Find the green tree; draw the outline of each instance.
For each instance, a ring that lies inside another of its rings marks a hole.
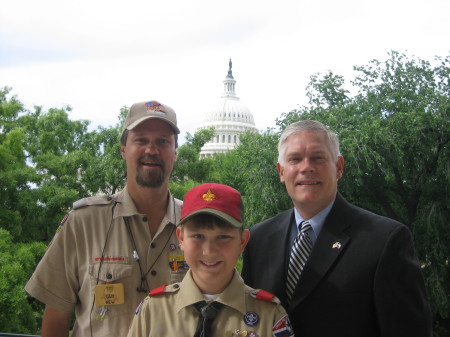
[[[23,210],[20,206],[24,201],[30,197],[31,191],[31,184],[38,182],[38,177],[35,173],[35,170],[27,165],[25,152],[23,144],[25,137],[24,131],[16,127],[16,120],[20,114],[24,111],[23,106],[15,96],[8,98],[10,88],[6,87],[0,90],[0,192],[0,228],[8,229],[14,237],[18,237],[23,234],[22,225],[25,219]]]
[[[99,127],[97,131],[89,133],[89,141],[86,142],[84,152],[87,159],[86,165],[80,168],[79,176],[81,184],[89,195],[101,193],[110,194],[114,194],[124,187],[125,183],[126,171],[125,163],[120,154],[120,143],[119,139],[121,134],[121,128],[117,125],[116,127],[108,128]]]
[[[51,109],[47,112],[43,111],[41,107],[34,107],[34,111],[26,113],[17,118],[15,130],[23,131],[24,136],[22,141],[23,151],[26,156],[26,163],[29,168],[33,168],[37,178],[27,184],[28,188],[17,201],[16,207],[20,212],[23,220],[22,224],[26,227],[19,239],[26,241],[40,240],[47,241],[52,237],[57,224],[69,209],[73,201],[88,193],[80,181],[80,170],[89,164],[89,157],[83,147],[86,140],[87,129],[89,122],[85,121],[70,121],[68,114],[72,108],[66,107],[62,109]]]
[[[188,131],[185,136],[186,142],[177,149],[177,161],[172,172],[170,186],[171,191],[175,197],[182,200],[187,192],[192,188],[202,183],[214,181],[215,161],[210,158],[200,160],[200,151],[204,144],[211,140],[214,134],[214,129],[211,128],[207,129],[202,129],[198,131],[192,136]]]
[[[26,244],[14,244],[11,236],[8,231],[0,228],[0,305],[2,309],[2,313],[0,316],[0,327],[2,332],[15,333],[36,333],[40,327],[38,321],[35,316],[36,311],[41,312],[44,306],[38,302],[33,300],[29,300],[27,295],[23,288],[25,284],[45,250],[46,246],[43,243],[37,242]]]
[[[177,149],[177,161],[172,174],[172,179],[179,182],[189,179],[200,182],[203,182],[211,171],[211,161],[205,160],[200,160],[200,152],[205,143],[211,140],[214,134],[214,128],[207,129],[198,130],[193,136],[188,131],[185,136],[186,142]]]

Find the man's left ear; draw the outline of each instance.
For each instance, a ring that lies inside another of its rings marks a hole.
[[[343,156],[339,156],[336,163],[337,173],[337,179],[341,179],[343,175],[344,167],[344,160]]]

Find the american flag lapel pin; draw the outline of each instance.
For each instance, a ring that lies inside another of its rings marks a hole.
[[[339,242],[335,242],[332,246],[333,249],[337,248],[338,249],[342,248],[341,247],[341,243]]]

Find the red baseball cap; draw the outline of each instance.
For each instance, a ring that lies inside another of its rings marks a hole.
[[[185,196],[183,204],[181,217],[178,225],[182,224],[193,216],[198,214],[205,213],[214,215],[226,221],[235,227],[240,228],[243,226],[242,220],[243,218],[243,203],[239,192],[230,186],[214,183],[206,183],[190,189]]]

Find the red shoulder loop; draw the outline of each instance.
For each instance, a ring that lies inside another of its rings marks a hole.
[[[264,290],[259,290],[256,294],[256,298],[262,300],[270,302],[272,301],[275,295],[272,294]]]
[[[153,296],[162,294],[166,291],[165,290],[166,285],[163,285],[154,289],[149,292],[149,296]]]

